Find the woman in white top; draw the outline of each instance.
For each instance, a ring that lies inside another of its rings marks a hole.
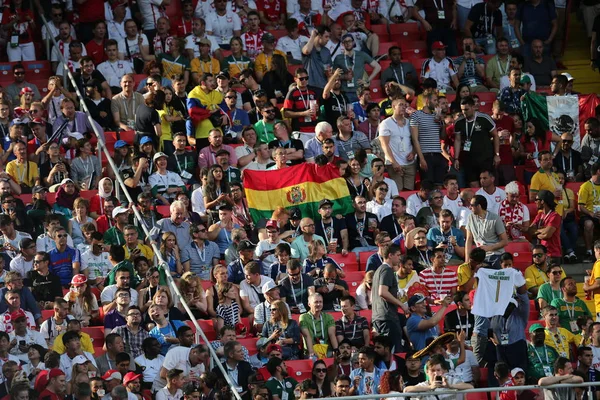
[[[97,299],[91,291],[91,287],[87,283],[87,277],[82,274],[78,274],[72,277],[70,291],[63,297],[69,304],[69,314],[81,322],[81,325],[85,327],[90,325],[90,321],[99,316],[99,308]]]
[[[408,121],[405,116],[408,103],[405,98],[399,97],[392,100],[392,106],[393,114],[382,122],[379,127],[379,136],[382,149],[385,155],[385,160],[388,167],[388,173],[390,177],[396,184],[399,191],[406,190],[414,190],[414,186],[416,171],[415,155],[411,140],[411,135]]]
[[[88,139],[82,139],[78,141],[79,147],[78,152],[78,156],[72,161],[70,166],[71,170],[71,178],[80,190],[89,190],[97,188],[99,180],[101,177],[101,165],[97,157],[92,154],[92,146]]]
[[[389,188],[386,182],[377,182],[372,185],[371,192],[371,198],[374,200],[368,201],[366,207],[366,211],[375,214],[380,222],[386,216],[392,214],[391,205],[391,201],[386,199]]]
[[[185,185],[181,178],[178,174],[167,170],[167,164],[168,156],[162,152],[158,152],[152,157],[156,167],[156,172],[149,176],[148,181],[151,187],[151,191],[153,195],[157,199],[164,205],[170,205],[172,201],[176,198],[177,194],[186,191]]]
[[[73,207],[73,217],[69,220],[68,225],[68,234],[72,237],[74,245],[77,246],[85,241],[82,231],[81,226],[87,223],[91,223],[97,227],[95,220],[88,215],[90,202],[86,199],[80,197],[74,200]]]

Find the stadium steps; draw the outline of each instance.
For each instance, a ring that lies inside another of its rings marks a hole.
[[[570,73],[575,78],[574,90],[583,93],[600,93],[600,74],[590,68],[590,43],[585,32],[583,23],[577,18],[576,13],[571,13],[570,18],[570,28],[564,53],[563,62],[567,68],[566,72]]]

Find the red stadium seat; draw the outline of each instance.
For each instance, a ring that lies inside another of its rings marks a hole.
[[[394,46],[396,46],[398,45],[394,42],[382,42],[384,43],[380,43],[379,51],[378,55],[381,55],[388,54],[389,49]]]
[[[54,310],[42,310],[41,312],[43,321],[44,320],[46,320],[50,318],[54,315]]]
[[[239,342],[247,349],[250,356],[251,356],[258,353],[258,350],[256,344],[258,339],[256,338],[247,338],[245,339],[238,339]]]
[[[522,252],[530,252],[531,250],[531,246],[530,242],[526,241],[515,241],[513,242],[509,242],[505,249],[506,252],[514,253],[517,252],[517,253]]]
[[[98,190],[84,190],[80,192],[80,197],[89,200],[98,194]]]
[[[25,205],[33,203],[32,202],[32,194],[22,194],[18,196],[23,202]]]
[[[102,347],[104,344],[104,327],[102,326],[95,326],[91,327],[82,327],[81,330],[89,335],[92,340],[92,343],[94,348],[98,347]]]
[[[530,215],[530,221],[533,221],[535,217],[538,213],[539,211],[536,204],[526,204],[526,205],[528,208]]]
[[[303,65],[288,65],[287,68],[290,73],[290,74],[295,75],[296,70],[300,68],[303,68]]]
[[[155,208],[158,213],[162,215],[170,215],[170,206],[166,205],[159,205],[155,206]]]
[[[211,320],[198,320],[196,321],[206,336],[209,341],[216,340],[217,338],[217,333],[213,325],[213,321]]]
[[[346,277],[344,279],[348,285],[349,289],[351,287],[356,287],[356,288],[360,285],[362,281],[364,276],[364,272],[360,271],[355,271],[353,272],[348,272],[346,273]]]
[[[338,263],[340,267],[346,271],[358,271],[358,262],[355,253],[351,252],[344,256],[340,253],[330,254],[328,256]]]
[[[309,359],[307,360],[290,360],[286,361],[286,366],[292,367],[295,372],[294,376],[290,376],[296,380],[296,381],[301,382],[306,379],[311,379],[312,373],[313,361]]]
[[[417,23],[402,23],[398,24],[389,24],[389,32],[390,38],[394,41],[401,42],[402,44],[408,40],[418,40],[422,38],[422,34],[419,27]]]
[[[357,311],[357,314],[361,316],[366,318],[370,325],[371,325],[372,317],[372,310],[370,309],[365,309],[367,310],[363,310]]]
[[[371,31],[379,36],[379,39],[380,43],[389,41],[388,25],[384,24],[374,24],[372,25],[371,26]]]
[[[127,130],[129,131],[120,131],[119,134],[119,139],[122,140],[123,140],[130,145],[134,145],[135,131],[131,130]]]
[[[94,357],[97,358],[103,355],[107,351],[102,347],[94,347]]]
[[[533,252],[530,251],[526,252],[512,252],[514,260],[513,261],[514,267],[522,271],[523,272],[528,266],[532,264],[532,253]]]
[[[368,252],[363,252],[359,253],[359,264],[360,270],[365,271],[366,271],[366,267],[367,263],[368,260],[371,255],[376,253],[376,251],[370,251]]]
[[[276,39],[279,39],[287,35],[287,31],[284,29],[280,29],[276,30],[272,30],[270,31]]]

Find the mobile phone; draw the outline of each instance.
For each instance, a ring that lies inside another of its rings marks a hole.
[[[24,340],[20,340],[19,343],[20,346],[26,346],[26,341]]]
[[[439,375],[435,377],[435,381],[438,382],[442,382],[442,376],[439,376]]]
[[[471,52],[472,50],[471,51],[471,46],[469,45],[467,45],[465,49],[467,52]]]

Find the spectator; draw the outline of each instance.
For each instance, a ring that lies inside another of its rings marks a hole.
[[[559,356],[555,349],[545,344],[545,330],[543,326],[539,324],[534,324],[529,328],[529,332],[532,338],[527,350],[528,362],[528,371],[527,375],[530,380],[534,381],[554,372],[553,367],[555,361]]]
[[[555,5],[542,0],[536,0],[528,4],[522,4],[519,8],[514,26],[516,35],[523,49],[524,55],[536,54],[539,49],[539,54],[534,57],[541,57],[542,51],[549,55],[552,42],[556,35],[558,27],[557,15]],[[536,80],[540,86],[547,86],[549,82],[544,84]],[[551,61],[550,56],[547,61]],[[536,75],[532,70],[531,72]]]
[[[556,384],[567,384],[569,383],[580,384],[584,382],[583,378],[573,374],[573,367],[569,359],[561,356],[557,358],[553,365],[554,372],[554,376],[549,376],[541,377],[538,382],[541,387]],[[562,387],[564,388],[547,389],[543,389],[545,398],[551,399],[556,398],[566,398],[574,396],[576,389],[569,387]]]
[[[342,314],[341,319],[335,322],[336,330],[336,335],[340,348],[343,342],[347,342],[353,347],[360,348],[370,343],[370,339],[369,324],[365,317],[356,314],[354,309],[356,304],[354,297],[347,295],[340,298],[340,303]]]
[[[300,355],[299,343],[301,338],[300,328],[297,322],[291,318],[289,307],[284,301],[278,300],[274,300],[270,307],[270,317],[262,323],[262,327],[259,331],[262,338],[265,338],[267,343],[274,343],[278,346],[281,346],[282,357],[284,360],[297,359]],[[266,305],[264,305],[262,310],[266,310]]]
[[[460,229],[453,227],[455,221],[453,213],[446,209],[442,209],[439,213],[439,226],[432,226],[427,233],[428,247],[432,248],[436,247],[444,249],[444,254],[445,262],[448,263],[452,261],[463,260],[465,257],[465,239],[464,235]]]
[[[502,201],[499,207],[498,215],[501,217],[507,229],[507,233],[510,240],[520,240],[524,239],[524,233],[528,231],[530,224],[530,215],[527,206],[520,202],[520,190],[519,185],[515,180],[505,186],[506,199]]]
[[[167,372],[167,385],[156,393],[156,400],[167,400],[172,398],[176,398],[180,399],[183,398],[183,393],[182,389],[184,384],[183,371],[179,369],[172,369]]]
[[[560,356],[569,358],[571,357],[570,350],[571,346],[577,346],[579,340],[570,331],[559,326],[559,321],[557,309],[552,306],[547,306],[543,308],[541,313],[544,319],[545,330],[546,334],[546,344],[554,349]]]
[[[316,291],[322,295],[323,299],[323,310],[328,311],[337,310],[341,309],[340,300],[348,294],[348,286],[346,282],[340,278],[340,274],[338,274],[336,265],[329,263],[331,264],[326,264],[323,270],[323,277],[315,279],[314,283],[316,288]]]
[[[375,365],[375,359],[376,353],[371,347],[362,347],[358,352],[358,360],[359,368],[351,370],[350,378],[352,383],[348,395],[362,395],[379,394],[379,384],[383,371],[376,366]]]
[[[557,173],[562,172],[566,178],[566,181],[571,182],[579,182],[584,181],[584,169],[580,151],[572,150],[573,140],[573,135],[567,132],[561,134],[560,147],[560,151],[553,161],[553,166]]]
[[[269,360],[266,365],[267,371],[271,374],[272,378],[268,380],[265,386],[270,392],[275,400],[280,399],[284,399],[294,395],[294,390],[298,382],[294,379],[289,377],[288,371],[284,360],[280,358],[274,357]]]
[[[496,53],[496,43],[503,37],[502,28],[502,14],[499,8],[502,2],[498,0],[495,0],[490,2],[480,3],[473,5],[469,13],[468,18],[465,24],[463,31],[465,38],[471,37],[474,38],[475,46],[471,47],[473,53],[480,53],[484,52],[485,54],[492,55]],[[490,14],[488,26],[488,13]]]
[[[135,114],[137,109],[137,105],[143,103],[143,96],[133,90],[134,80],[132,74],[126,74],[121,78],[120,85],[122,91],[114,96],[111,101],[111,110],[115,124],[122,129],[132,129],[135,125]]]
[[[578,209],[581,214],[580,219],[580,223],[583,227],[583,233],[586,251],[584,262],[590,262],[594,259],[592,251],[592,246],[594,229],[600,222],[600,199],[597,199],[594,195],[596,190],[596,186],[600,185],[600,163],[596,162],[591,166],[592,177],[590,181],[582,184],[578,193]]]
[[[232,37],[240,37],[241,31],[241,19],[236,13],[228,9],[227,5],[228,3],[224,0],[218,0],[214,2],[214,8],[206,17],[206,35],[221,38],[221,40],[219,44],[221,48],[228,48],[229,42]]]
[[[526,57],[525,62],[524,69],[530,72],[534,76],[536,84],[539,86],[550,86],[553,77],[557,76],[557,67],[555,61],[549,56],[544,54],[544,43],[539,39],[534,39],[531,43],[531,51],[532,53],[531,57]],[[541,8],[543,9],[554,9],[550,4],[546,7]],[[556,21],[555,19],[552,24],[555,25]],[[546,42],[551,44],[551,40]],[[532,25],[528,25],[529,28]]]
[[[486,260],[490,265],[498,265],[499,256],[504,252],[504,248],[508,242],[506,230],[500,217],[496,214],[487,211],[487,201],[485,197],[481,195],[475,195],[470,204],[470,208],[473,212],[469,215],[466,228],[467,232],[466,244],[465,248],[471,248],[474,243],[486,251]],[[467,255],[464,260],[469,261],[469,257]]]
[[[386,83],[393,81],[399,84],[407,86],[414,89],[417,85],[418,75],[414,67],[411,63],[402,61],[402,51],[400,47],[396,46],[392,46],[388,51],[388,56],[391,61],[390,66],[381,72],[381,82]]]
[[[463,55],[455,59],[454,63],[457,67],[457,75],[460,83],[469,85],[472,93],[486,91],[488,89],[483,85],[485,76],[485,63],[483,58],[477,56],[475,52],[476,46],[472,37],[464,37],[462,41],[463,45]],[[486,36],[486,41],[489,40]]]
[[[437,84],[437,89],[443,93],[454,93],[454,89],[460,84],[457,76],[455,63],[450,58],[446,56],[446,46],[440,41],[436,41],[431,46],[433,57],[424,61],[422,66],[421,79],[433,78]]]
[[[64,397],[66,394],[67,384],[67,380],[65,374],[62,370],[57,368],[53,368],[47,373],[48,382],[45,388],[39,395],[40,399],[50,398],[51,399]]]
[[[315,293],[315,287],[313,278],[302,272],[301,266],[299,260],[290,260],[287,264],[287,276],[280,281],[280,285],[282,289],[281,294],[281,299],[285,300],[292,312],[295,313],[304,314],[308,308],[308,304],[309,296]]]
[[[98,372],[98,367],[96,361],[93,355],[86,351],[82,350],[79,333],[74,331],[68,331],[63,335],[62,339],[66,352],[60,356],[60,368],[65,374],[67,380],[71,380],[73,368],[74,365],[82,363],[86,363],[88,366],[88,371]]]
[[[540,286],[536,299],[541,310],[550,305],[551,301],[556,298],[560,298],[561,294],[560,286],[560,282],[562,281],[561,275],[564,273],[560,265],[551,265],[547,267],[546,273],[547,281]]]
[[[422,227],[427,231],[432,228],[439,227],[439,221],[443,203],[443,193],[439,190],[435,189],[429,192],[429,206],[420,209],[416,216],[416,222],[417,226]]]
[[[14,78],[13,82],[5,87],[5,92],[7,95],[9,100],[14,104],[19,104],[21,90],[26,87],[32,90],[34,95],[33,100],[38,101],[42,98],[36,85],[32,83],[26,81],[26,71],[24,65],[18,62],[12,66],[12,70]]]
[[[486,79],[486,85],[491,91],[495,91],[494,88],[499,90],[501,79],[510,73],[510,65],[512,62],[512,57],[510,54],[510,49],[509,40],[505,37],[499,36],[496,41],[496,54],[487,63],[485,71]],[[505,8],[509,5],[506,3]]]
[[[319,25],[312,30],[309,41],[302,49],[302,54],[305,58],[306,72],[308,75],[308,85],[311,90],[318,95],[322,94],[320,88],[324,88],[327,82],[328,68],[331,67],[333,61],[330,51],[326,46],[329,40],[331,32],[330,28],[325,25]]]
[[[456,42],[450,39],[456,35],[454,30],[457,26],[456,4],[454,1],[446,2],[439,9],[437,3],[432,0],[426,0],[415,4],[412,16],[424,26],[427,33],[427,47],[434,50],[437,43],[442,46],[447,45],[449,48],[449,56],[456,56],[457,52],[456,46]],[[422,9],[424,15],[420,14]]]
[[[309,42],[309,38],[299,33],[298,22],[295,18],[289,18],[285,20],[284,25],[287,32],[287,35],[278,39],[276,49],[286,54],[288,64],[302,64],[302,51],[303,47]],[[266,1],[265,4],[269,4]]]
[[[486,198],[488,205],[488,210],[493,213],[499,215],[499,209],[502,202],[506,199],[506,195],[505,191],[495,186],[495,174],[490,170],[481,170],[479,176],[479,180],[481,185],[481,189],[476,192],[476,195],[480,195]]]
[[[49,272],[49,263],[50,259],[48,253],[44,252],[37,252],[33,258],[34,269],[26,274],[27,285],[30,289],[35,299],[40,307],[46,309],[54,300],[54,299],[62,294],[62,288],[60,284],[60,278],[56,275]]]
[[[333,64],[334,68],[341,68],[344,72],[342,79],[342,89],[349,101],[354,102],[358,100],[356,93],[356,88],[363,86],[369,86],[369,84],[380,71],[381,67],[377,61],[372,59],[369,55],[361,51],[354,50],[355,44],[355,40],[353,36],[347,33],[342,38],[342,43],[344,48],[344,52],[336,57]],[[367,63],[374,69],[365,82],[363,77]]]
[[[461,382],[454,376],[448,374],[448,365],[445,359],[439,355],[434,355],[428,360],[426,364],[427,380],[414,386],[409,386],[404,389],[404,393],[414,393],[434,391],[438,389],[445,390],[449,389],[460,390],[465,390],[474,388],[471,384]],[[428,400],[435,398],[444,399],[450,399],[452,395],[434,395],[423,397]],[[439,376],[441,380],[435,378]]]
[[[560,280],[561,297],[555,297],[551,300],[550,304],[557,309],[560,326],[575,335],[580,334],[580,330],[576,320],[583,316],[591,317],[591,314],[586,304],[576,296],[577,292],[576,282],[572,277],[568,276]]]
[[[543,212],[537,214],[533,221],[529,232],[536,237],[548,250],[552,264],[560,264],[560,260],[562,256],[562,251],[560,239],[560,231],[562,220],[559,214],[555,211],[557,206],[554,200],[554,194],[547,190],[541,190],[535,195],[535,199],[538,210]]]
[[[420,272],[420,280],[427,288],[431,297],[431,300],[436,304],[441,304],[445,297],[452,296],[456,293],[457,281],[457,275],[453,270],[445,268],[445,248],[436,247],[434,248],[430,259],[431,263],[431,268],[428,268]]]

